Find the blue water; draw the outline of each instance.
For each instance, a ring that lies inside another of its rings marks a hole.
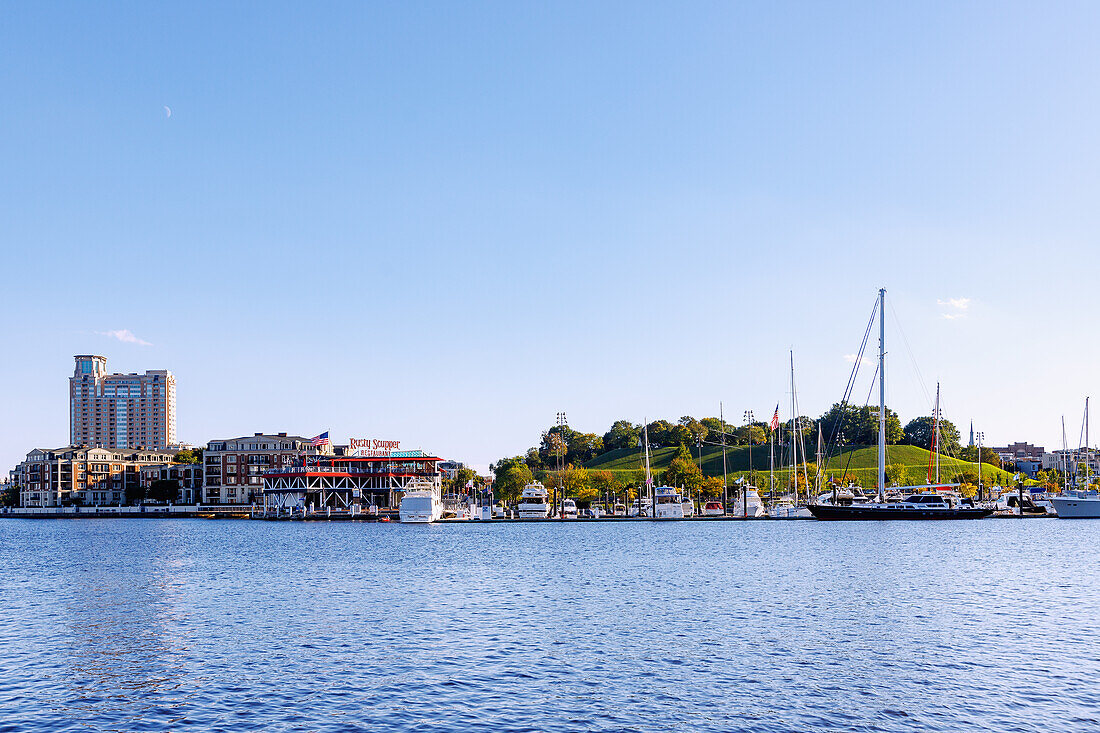
[[[595,731],[736,730],[759,731],[1094,731],[1100,728],[1099,521],[1014,520],[944,523],[745,522],[512,524],[449,526],[184,520],[3,520],[0,527],[0,731],[150,731],[172,729],[242,731]]]

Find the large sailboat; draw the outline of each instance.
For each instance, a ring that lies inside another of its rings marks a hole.
[[[878,493],[876,501],[859,504],[843,505],[828,503],[818,503],[808,506],[811,512],[817,519],[832,520],[922,520],[979,519],[992,515],[992,509],[975,505],[971,500],[938,493],[935,485],[896,487],[906,497],[898,501],[887,501],[885,493],[886,439],[885,368],[885,289],[880,289],[877,310],[880,329],[878,375],[879,384]]]
[[[1059,496],[1053,496],[1049,499],[1056,511],[1059,518],[1075,519],[1088,518],[1100,518],[1100,493],[1090,483],[1091,452],[1089,448],[1089,400],[1086,398],[1083,426],[1084,442],[1083,451],[1079,451],[1073,472],[1073,487]],[[1081,463],[1084,464],[1085,483],[1083,487],[1078,486],[1078,477],[1081,473]]]

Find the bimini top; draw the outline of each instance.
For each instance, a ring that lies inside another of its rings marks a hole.
[[[670,496],[679,495],[679,490],[673,487],[661,486],[655,488],[655,496]]]

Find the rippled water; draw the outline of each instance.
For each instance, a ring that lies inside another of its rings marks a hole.
[[[1052,520],[913,523],[744,522],[512,524],[448,526],[183,520],[3,520],[0,531],[0,731],[207,729],[231,731],[473,730],[528,731],[709,730],[1048,731],[1100,729],[1097,561],[1100,522]]]

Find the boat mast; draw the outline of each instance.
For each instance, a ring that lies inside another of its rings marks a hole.
[[[822,470],[821,466],[823,449],[823,440],[820,420],[818,423],[818,435],[816,457],[815,498],[821,494],[821,484]]]
[[[724,496],[723,507],[723,513],[728,512],[728,494],[727,471],[726,431],[726,426],[724,420],[723,404],[720,401],[720,421],[722,432],[722,449],[723,471],[723,492]]]
[[[652,499],[653,484],[651,476],[649,447],[648,440],[648,425],[646,424],[643,429],[645,460],[645,476],[646,494]],[[639,516],[643,508],[640,496],[639,497]],[[650,517],[654,514],[654,504],[651,503]]]
[[[885,503],[885,473],[886,417],[885,392],[885,375],[884,371],[885,363],[885,288],[881,288],[879,292],[879,312],[880,334],[879,363],[878,367],[880,392],[878,452],[878,502]]]
[[[775,431],[769,429],[769,444],[770,450],[769,473],[769,495],[772,495],[774,491],[775,475],[774,467],[775,462],[774,449],[774,437]]]
[[[790,353],[791,418],[790,449],[790,461],[791,473],[790,478],[793,483],[794,495],[794,503],[797,507],[799,500],[799,494],[797,480],[798,476],[797,467],[797,439],[798,431],[796,427],[797,414],[796,410],[793,357],[793,349]]]
[[[937,384],[934,428],[935,464],[935,480],[937,484],[940,482],[940,421],[941,417],[940,408],[940,385],[938,381]]]

